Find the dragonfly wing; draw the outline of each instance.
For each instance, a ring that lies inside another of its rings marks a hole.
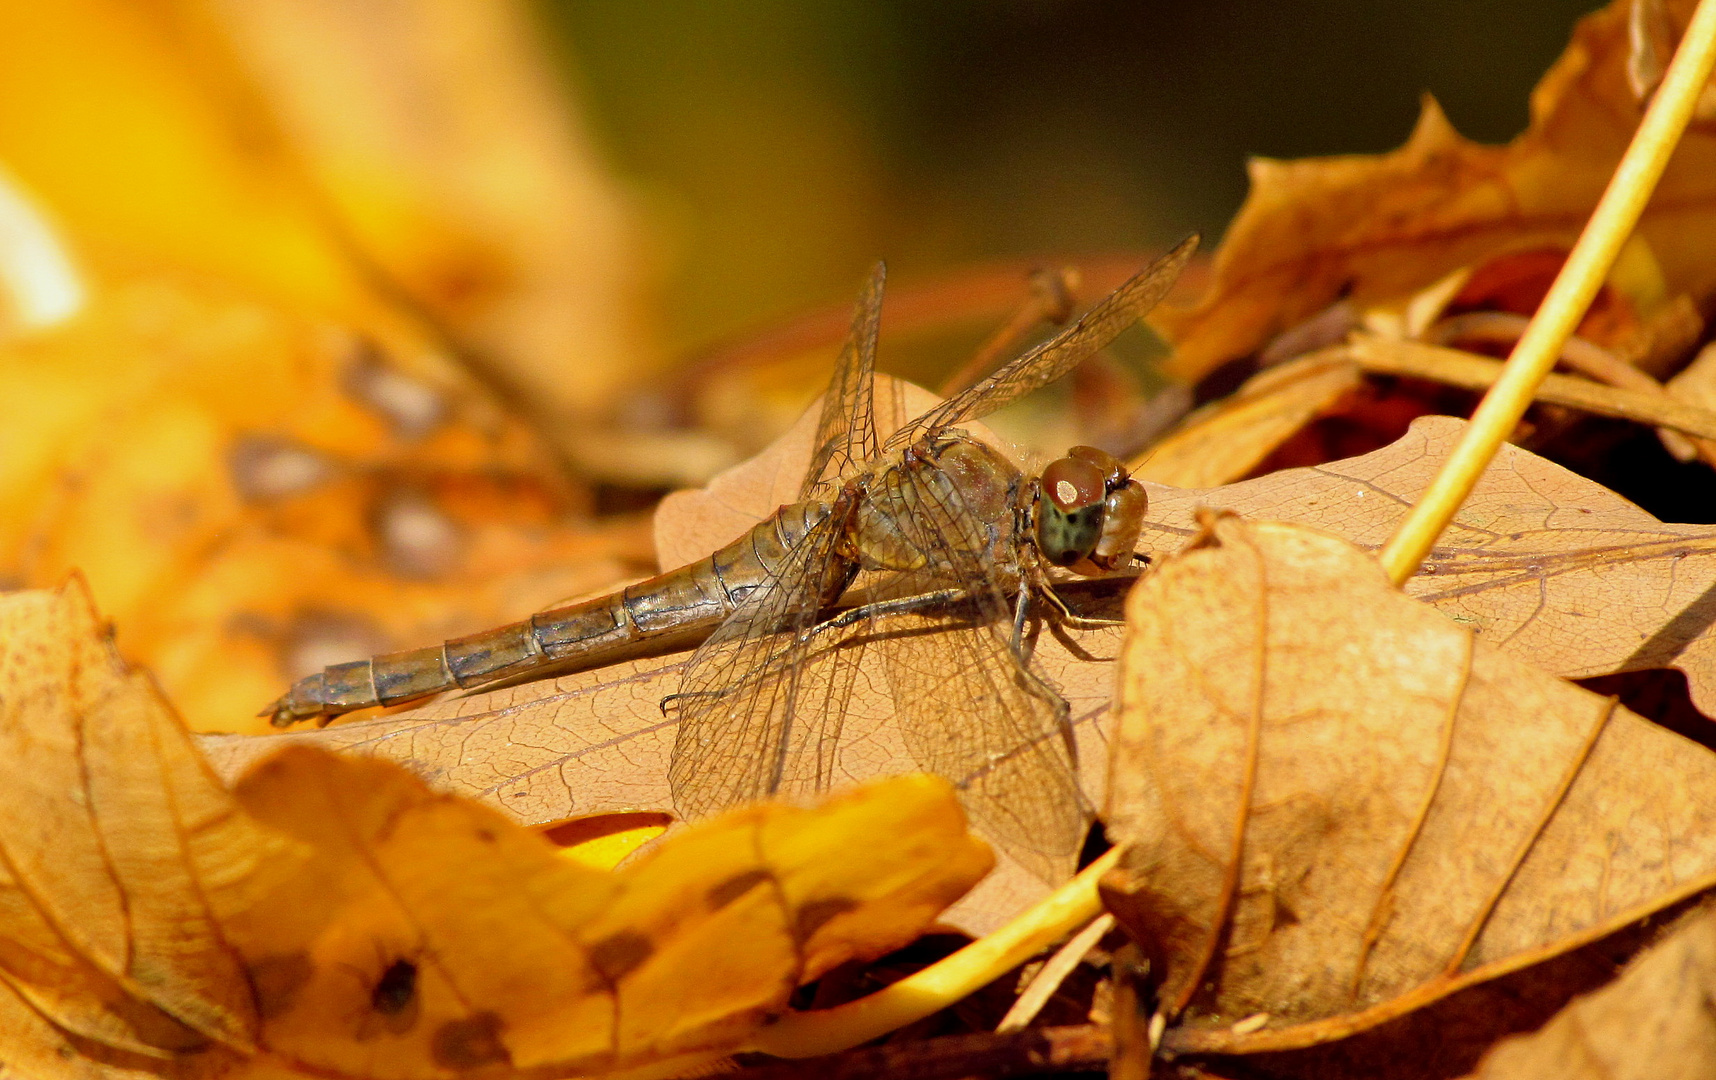
[[[969,816],[980,830],[1044,880],[1060,881],[1073,871],[1091,813],[1080,788],[1066,702],[1012,649],[1012,590],[1000,570],[980,556],[948,542],[950,517],[963,512],[945,491],[897,474],[899,502],[916,505],[898,521],[903,536],[930,559],[922,569],[902,572],[890,587],[899,596],[923,595],[957,585],[961,598],[923,611],[883,616],[871,629],[869,646],[880,654],[907,747],[922,768],[955,782]]]
[[[1057,380],[1112,341],[1155,306],[1170,289],[1199,243],[1195,233],[1108,295],[1073,325],[1048,341],[1018,357],[889,437],[885,450],[904,446],[925,433],[932,435],[949,426],[988,415],[1017,398]]]
[[[815,450],[800,492],[800,500],[830,500],[835,483],[857,467],[873,459],[878,452],[873,405],[873,373],[886,271],[883,262],[875,263],[855,311],[851,331],[839,357],[824,399],[814,444]]]
[[[835,514],[810,531],[793,550],[777,574],[754,591],[692,656],[679,689],[667,707],[678,711],[678,731],[668,774],[676,808],[684,818],[695,820],[745,802],[776,796],[821,791],[830,786],[841,722],[855,672],[856,653],[843,649],[840,634],[815,632],[829,574],[841,572],[835,549],[845,524],[844,515]]]

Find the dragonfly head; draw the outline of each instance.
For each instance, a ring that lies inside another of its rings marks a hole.
[[[1103,450],[1079,445],[1044,469],[1040,477],[1034,527],[1037,547],[1049,562],[1091,577],[1125,567],[1132,560],[1147,508],[1147,496],[1141,484],[1131,479],[1121,462]]]

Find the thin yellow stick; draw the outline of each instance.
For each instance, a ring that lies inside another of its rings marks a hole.
[[[1066,884],[1032,907],[1012,922],[937,963],[868,996],[831,1009],[792,1013],[756,1034],[746,1049],[794,1059],[832,1053],[854,1046],[929,1015],[964,998],[1065,935],[1078,929],[1103,912],[1096,888],[1099,878],[1118,861],[1118,847],[1093,862]]]
[[[1398,586],[1413,575],[1533,399],[1537,386],[1553,367],[1562,347],[1585,312],[1653,192],[1716,62],[1716,0],[1700,0],[1680,45],[1621,162],[1556,280],[1508,359],[1502,375],[1478,406],[1466,431],[1424,494],[1379,555],[1385,570]]]

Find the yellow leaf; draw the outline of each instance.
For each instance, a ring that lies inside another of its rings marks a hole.
[[[122,649],[155,670],[194,728],[265,731],[255,713],[284,683],[333,661],[470,632],[536,610],[566,596],[608,585],[626,571],[618,560],[648,543],[623,529],[600,531],[580,522],[584,494],[564,480],[544,446],[522,422],[504,415],[443,358],[396,339],[364,339],[210,285],[159,275],[103,290],[81,315],[52,329],[0,342],[0,581],[49,588],[77,569],[118,624]]]
[[[641,274],[624,205],[581,131],[530,30],[529,12],[516,0],[398,5],[212,0],[66,0],[62,3],[0,5],[0,159],[61,224],[101,279],[168,268],[216,277],[268,303],[370,330],[413,323],[420,309],[485,357],[539,414],[558,416],[598,408],[650,352],[638,308]]]
[[[12,995],[0,991],[0,1060],[33,1064],[30,1075],[113,1075],[117,1054],[146,1055],[181,1077],[254,1074],[425,1077],[482,1068],[599,1071],[720,1055],[785,1008],[793,987],[839,963],[877,956],[910,940],[991,867],[989,851],[969,835],[949,785],[923,775],[876,783],[811,810],[777,805],[742,809],[681,834],[617,874],[562,860],[549,842],[488,808],[432,790],[400,766],[297,746],[260,763],[229,794],[218,785],[147,681],[118,661],[80,588],[0,597],[0,730],[7,738],[0,812],[0,970]]]
[[[223,49],[212,28],[189,4],[132,4],[107,0],[66,0],[62,4],[0,4],[0,160],[111,268],[167,264],[219,276],[280,300],[329,314],[367,315],[374,304],[360,272],[321,222],[279,133]]]

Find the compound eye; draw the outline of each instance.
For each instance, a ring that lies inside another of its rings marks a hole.
[[[1068,457],[1054,461],[1041,473],[1041,490],[1061,513],[1071,513],[1102,503],[1106,494],[1105,476],[1096,466],[1086,461]]]
[[[1071,447],[1067,455],[1070,458],[1086,462],[1098,469],[1103,475],[1105,487],[1110,491],[1126,482],[1128,475],[1123,463],[1113,455],[1099,448],[1085,445]]]
[[[1102,472],[1091,463],[1068,457],[1055,461],[1042,472],[1039,483],[1043,496],[1036,513],[1036,533],[1038,549],[1049,562],[1058,566],[1077,568],[1088,563],[1088,556],[1100,540],[1106,509],[1106,491]]]

